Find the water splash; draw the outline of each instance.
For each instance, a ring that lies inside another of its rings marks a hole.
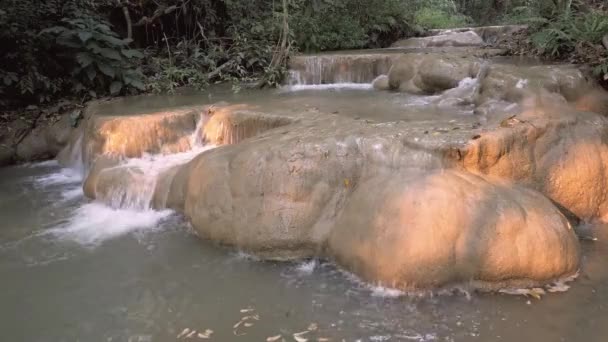
[[[100,203],[94,202],[83,205],[75,210],[72,216],[64,223],[55,228],[49,230],[48,233],[59,239],[73,241],[86,246],[95,247],[107,240],[135,231],[147,231],[157,229],[159,223],[164,219],[170,216],[173,212],[169,210],[160,211],[144,210],[115,209]]]
[[[388,53],[382,53],[370,54],[365,54],[314,55],[304,56],[298,56],[293,59],[287,81],[287,85],[291,86],[298,85],[316,85],[339,84],[370,84],[379,75],[388,73],[394,59],[398,57],[398,54]]]
[[[331,84],[314,84],[310,85],[302,84],[294,85],[283,87],[283,90],[294,92],[300,91],[313,90],[339,90],[344,89],[365,90],[369,90],[373,89],[373,85],[370,83],[333,83]]]

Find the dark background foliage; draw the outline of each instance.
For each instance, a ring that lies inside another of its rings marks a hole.
[[[527,53],[591,64],[599,74],[608,72],[608,62],[600,41],[608,32],[608,24],[606,2],[602,0],[0,0],[0,108],[17,108],[33,104],[46,103],[67,97],[83,101],[100,96],[133,94],[144,91],[170,92],[182,86],[204,88],[210,83],[228,81],[262,86],[278,84],[281,80],[289,53],[328,50],[385,47],[400,38],[419,34],[426,29],[485,24],[521,23],[530,25],[530,37],[526,37]]]

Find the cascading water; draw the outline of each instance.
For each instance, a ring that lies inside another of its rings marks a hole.
[[[398,55],[394,53],[370,53],[368,54],[315,55],[294,57],[290,63],[289,77],[286,83],[290,90],[323,89],[340,88],[371,89],[371,83],[377,76],[387,73],[393,61]]]
[[[76,208],[68,220],[48,232],[62,239],[72,240],[84,245],[96,245],[104,241],[136,230],[155,229],[159,222],[174,214],[169,210],[156,211],[152,209],[152,200],[158,180],[166,170],[188,162],[201,153],[214,147],[205,143],[203,129],[208,117],[207,112],[200,115],[195,129],[188,138],[190,148],[182,152],[170,154],[145,154],[138,158],[130,158],[122,160],[115,166],[101,172],[117,172],[117,177],[122,177],[125,181],[118,182],[104,193],[99,193],[95,201],[85,203]],[[64,164],[70,166],[37,181],[46,186],[52,182],[60,182],[71,186],[63,197],[68,200],[83,196],[81,183],[87,171],[83,166],[82,150],[83,137],[81,133],[74,145],[62,156]]]
[[[97,193],[97,198],[113,208],[121,208],[139,210],[152,210],[152,201],[156,186],[160,176],[166,171],[174,167],[188,162],[201,153],[216,146],[205,144],[203,130],[208,118],[207,114],[201,114],[194,131],[188,138],[190,149],[182,152],[161,154],[151,154],[147,153],[138,158],[130,158],[123,161],[117,166],[101,171],[104,172],[118,172],[122,178],[128,179],[128,182],[119,182],[104,193]]]

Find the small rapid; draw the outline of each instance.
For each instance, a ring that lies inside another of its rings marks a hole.
[[[73,201],[80,198],[83,202],[75,207],[68,218],[57,223],[46,232],[58,239],[72,241],[85,246],[92,247],[97,246],[107,240],[134,232],[143,232],[157,229],[159,223],[175,214],[170,210],[156,210],[152,208],[152,200],[159,177],[168,169],[188,162],[200,154],[215,147],[205,143],[202,131],[207,118],[203,113],[199,118],[196,128],[188,138],[191,147],[183,152],[164,154],[145,153],[140,158],[124,158],[107,171],[122,170],[132,175],[129,182],[120,182],[91,202],[85,201],[82,186],[87,171],[82,160],[82,136],[78,137],[77,142],[69,152],[68,167],[59,167],[57,163],[45,163],[40,166],[54,166],[54,172],[32,178],[37,187],[43,189],[55,188],[61,201]]]

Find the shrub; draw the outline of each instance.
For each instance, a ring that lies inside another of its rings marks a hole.
[[[308,51],[363,48],[368,47],[382,47],[414,30],[413,19],[410,15],[412,0],[323,0],[303,1],[294,1],[291,11],[291,22],[294,38],[301,50]]]
[[[417,10],[415,16],[415,22],[423,28],[426,29],[439,29],[461,27],[470,24],[471,20],[462,14],[450,13],[444,10],[435,8],[424,7],[424,8]]]
[[[79,93],[89,89],[91,96],[96,97],[96,92],[103,93],[108,92],[114,95],[127,91],[129,87],[139,90],[144,90],[141,70],[136,68],[136,64],[143,56],[142,52],[128,47],[131,40],[119,38],[117,34],[111,29],[111,25],[103,20],[84,15],[80,18],[63,18],[59,25],[42,30],[40,34],[55,38],[57,54],[61,59],[65,67],[74,78],[72,91]]]

